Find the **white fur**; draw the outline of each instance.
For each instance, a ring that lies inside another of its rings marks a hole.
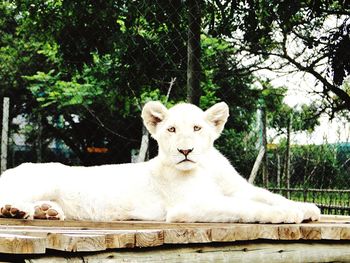
[[[29,213],[32,217],[34,204],[43,201],[51,201],[61,206],[66,219],[103,221],[132,219],[176,222],[243,222],[298,223],[305,219],[318,220],[320,215],[319,209],[314,204],[299,203],[291,201],[250,184],[240,176],[226,158],[214,148],[213,143],[219,136],[228,117],[228,106],[224,103],[219,103],[204,112],[196,106],[189,104],[179,104],[168,110],[160,102],[149,102],[144,107],[142,117],[146,126],[159,145],[159,155],[148,162],[133,164],[107,165],[91,167],[71,167],[56,163],[38,164],[23,164],[4,173],[0,180],[0,206],[10,204]],[[189,161],[182,162],[186,156],[179,150],[192,150],[186,154]]]

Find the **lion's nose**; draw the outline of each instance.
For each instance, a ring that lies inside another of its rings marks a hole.
[[[192,149],[178,149],[179,152],[186,156],[193,151],[193,147]]]

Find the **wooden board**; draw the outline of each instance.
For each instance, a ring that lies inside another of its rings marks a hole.
[[[135,221],[111,222],[88,222],[66,221],[55,221],[0,219],[0,253],[27,254],[40,254],[45,253],[47,249],[75,252],[90,252],[124,248],[145,247],[157,247],[169,244],[207,244],[215,242],[228,242],[258,240],[287,240],[291,241],[302,240],[309,240],[313,241],[328,240],[350,240],[350,217],[332,216],[323,216],[320,222],[296,224],[240,224],[218,223],[193,223],[189,224]]]
[[[263,241],[258,241],[227,243],[221,243],[196,245],[166,246],[159,248],[151,248],[135,250],[126,249],[95,253],[82,254],[76,253],[66,253],[63,255],[46,255],[42,257],[38,257],[26,258],[25,262],[30,263],[44,263],[48,262],[53,263],[83,263],[87,262],[102,263],[128,262],[155,263],[196,262],[211,262],[215,263],[240,262],[278,263],[283,262],[350,262],[350,253],[349,244],[341,244],[337,243],[333,244],[310,242],[283,242],[279,241],[269,242]]]

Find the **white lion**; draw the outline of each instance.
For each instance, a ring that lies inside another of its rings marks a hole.
[[[145,125],[160,147],[158,156],[145,163],[95,166],[96,167],[71,167],[56,163],[38,164],[23,164],[13,169],[7,170],[0,178],[0,216],[5,217],[36,219],[57,219],[105,221],[118,220],[151,220],[173,222],[228,222],[299,223],[305,220],[318,220],[321,212],[314,204],[295,202],[261,188],[253,186],[240,176],[227,159],[214,148],[213,143],[219,136],[229,115],[226,103],[219,103],[204,111],[193,105],[183,103],[168,109],[159,102],[149,102],[143,107],[142,116]]]

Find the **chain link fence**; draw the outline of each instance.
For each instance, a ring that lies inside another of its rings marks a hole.
[[[35,51],[43,65],[35,70],[45,72],[44,76],[31,71],[32,78],[27,78],[23,85],[25,101],[21,101],[19,96],[11,95],[10,134],[7,167],[14,167],[24,162],[60,162],[71,165],[93,165],[128,162],[137,159],[144,134],[140,114],[143,104],[149,100],[161,100],[169,106],[180,101],[190,101],[206,108],[219,101],[224,101],[230,106],[230,118],[221,137],[217,142],[217,147],[227,156],[242,175],[248,179],[259,151],[257,147],[260,131],[256,129],[255,120],[261,90],[254,88],[255,78],[242,69],[242,58],[237,57],[228,39],[211,33],[216,23],[222,25],[224,18],[219,14],[225,3],[202,2],[193,0],[185,1],[141,1],[79,1],[62,1],[62,6],[46,7],[45,20],[37,20],[32,26],[41,30],[40,26],[46,25],[52,34],[49,45]],[[346,140],[337,144],[309,145],[291,144],[290,157],[286,158],[287,144],[283,141],[267,148],[265,176],[268,180],[263,180],[262,167],[258,172],[255,183],[296,200],[315,202],[327,213],[349,214],[350,200],[348,188],[350,184],[350,141]],[[150,139],[147,156],[151,159],[157,152],[157,144]],[[32,4],[33,14],[42,7]],[[291,164],[286,168],[287,158]],[[59,20],[61,25],[54,24]]]

